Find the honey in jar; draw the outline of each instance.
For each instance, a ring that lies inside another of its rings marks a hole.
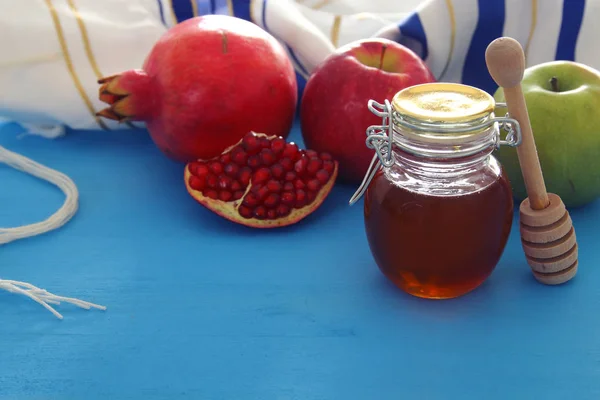
[[[511,230],[513,218],[513,195],[505,172],[493,153],[499,144],[518,145],[520,137],[515,121],[507,117],[494,117],[495,101],[490,95],[474,87],[459,84],[433,83],[409,87],[397,93],[391,101],[383,105],[370,101],[369,106],[372,111],[384,118],[384,125],[371,127],[367,131],[371,146],[376,149],[377,166],[370,170],[369,182],[364,187],[364,221],[368,243],[376,264],[384,275],[401,289],[415,296],[434,299],[454,298],[466,294],[479,286],[491,275],[502,255]],[[507,140],[500,140],[500,123],[515,126]]]

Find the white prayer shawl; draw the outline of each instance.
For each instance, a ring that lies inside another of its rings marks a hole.
[[[306,78],[314,68],[337,47],[358,39],[376,36],[388,37],[410,47],[425,60],[438,80],[467,83],[491,91],[495,86],[485,68],[484,53],[489,42],[500,36],[510,36],[518,40],[526,50],[528,66],[556,59],[571,59],[600,69],[600,54],[593,45],[600,36],[600,0],[394,0],[37,0],[18,0],[3,8],[0,22],[0,116],[21,123],[31,131],[49,136],[60,134],[63,126],[79,129],[127,129],[114,122],[97,118],[94,113],[104,107],[98,98],[98,77],[140,67],[155,41],[174,23],[196,16],[213,13],[234,15],[254,22],[278,38],[285,47],[300,77]]]
[[[95,113],[106,106],[98,99],[98,78],[141,66],[154,43],[169,27],[194,16],[210,14],[226,14],[252,21],[275,36],[285,47],[298,75],[300,92],[313,69],[338,47],[355,40],[371,37],[386,37],[410,47],[426,62],[439,81],[461,82],[492,92],[497,88],[487,71],[484,54],[488,44],[497,37],[510,36],[519,41],[525,50],[528,66],[554,60],[575,60],[600,70],[600,54],[597,50],[597,42],[600,38],[600,0],[252,0],[14,0],[3,4],[0,23],[0,117],[19,123],[30,132],[51,138],[63,134],[65,126],[75,129],[128,129],[128,126],[96,117]],[[27,227],[0,229],[0,244],[55,229],[67,222],[77,210],[77,188],[68,177],[0,147],[0,161],[55,183],[66,193],[65,205],[48,220]]]

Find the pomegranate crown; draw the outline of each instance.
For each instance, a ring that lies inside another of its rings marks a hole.
[[[109,76],[99,79],[98,82],[101,85],[99,89],[99,99],[110,106],[98,112],[96,115],[102,117],[120,122],[139,121],[148,119],[152,114],[156,98],[154,95],[154,84],[152,79],[142,70],[132,70]]]

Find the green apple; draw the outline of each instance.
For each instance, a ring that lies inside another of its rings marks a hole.
[[[547,191],[559,195],[567,207],[581,207],[600,197],[600,72],[586,65],[570,61],[552,61],[530,67],[525,70],[522,85],[540,162],[546,185]],[[503,146],[495,153],[505,168],[513,189],[515,198],[522,202],[527,196],[515,148]],[[497,102],[505,102],[501,87],[494,95]],[[495,115],[505,115],[506,109],[498,108]]]

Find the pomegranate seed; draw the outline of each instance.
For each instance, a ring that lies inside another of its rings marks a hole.
[[[206,183],[209,188],[217,188],[218,184],[218,180],[217,176],[210,173],[209,173],[206,178]]]
[[[198,191],[202,191],[205,187],[205,180],[193,175],[192,175],[189,180],[189,186],[193,189]]]
[[[280,182],[274,180],[270,180],[266,185],[269,191],[273,193],[278,193],[281,191],[282,187],[282,186]]]
[[[280,204],[277,208],[277,212],[278,216],[283,217],[287,216],[290,212],[290,208],[286,205],[284,204]]]
[[[231,155],[228,153],[224,154],[222,154],[219,159],[219,162],[223,165],[227,164],[231,162]]]
[[[244,167],[240,169],[239,176],[239,180],[243,187],[245,187],[249,184],[252,174],[252,170],[248,167]]]
[[[250,219],[252,216],[252,209],[246,206],[242,205],[238,208],[238,212],[243,218]]]
[[[230,177],[226,176],[223,175],[218,178],[218,187],[221,189],[225,190],[229,189],[232,182],[232,180]]]
[[[262,167],[255,172],[253,177],[252,180],[253,184],[261,184],[269,180],[270,176],[270,171],[267,167]]]
[[[276,178],[280,178],[284,176],[285,172],[284,168],[280,165],[278,164],[276,164],[271,167],[271,172],[272,176]]]
[[[205,193],[205,196],[215,200],[218,199],[218,194],[216,190],[211,190],[213,189],[209,190]]]
[[[296,200],[296,196],[294,192],[284,192],[281,196],[281,202],[287,205],[294,205],[294,204]]]
[[[197,169],[200,164],[199,162],[190,162],[187,167],[189,172],[193,175],[197,175]]]
[[[260,186],[258,190],[255,193],[257,194],[257,198],[261,201],[265,199],[269,194],[269,191],[267,187],[265,186]]]
[[[245,196],[242,204],[252,208],[258,205],[258,200],[255,194],[250,192]]]
[[[285,180],[288,181],[292,182],[293,181],[296,179],[296,173],[292,171],[288,172],[287,172],[285,176]]]
[[[254,168],[258,168],[261,164],[261,160],[259,156],[257,155],[252,155],[248,157],[247,163],[249,167]]]
[[[277,218],[277,211],[274,209],[269,209],[267,212],[267,218],[272,220]]]
[[[291,171],[293,168],[294,164],[291,158],[289,158],[285,157],[287,158],[282,158],[279,162],[279,163],[284,170],[285,171]]]
[[[219,200],[226,202],[227,202],[231,200],[233,196],[231,192],[229,191],[221,191],[219,194]]]
[[[305,183],[302,180],[298,179],[294,182],[294,185],[295,189],[305,189],[306,187]]]
[[[272,208],[276,207],[279,203],[280,198],[278,194],[274,193],[271,193],[266,197],[264,201],[264,205],[268,208]]]
[[[238,191],[242,189],[240,182],[233,180],[230,185],[231,192],[232,191]]]
[[[235,191],[233,196],[233,200],[238,200],[242,198],[244,194],[244,191],[240,190],[236,190],[238,191]]]
[[[316,177],[320,183],[324,185],[324,184],[328,182],[329,178],[329,174],[326,170],[322,169],[316,173]]]
[[[196,163],[192,164],[192,169],[189,171],[199,177],[203,177],[207,175],[209,171],[208,167],[206,164],[200,163]],[[193,165],[196,164],[195,166]]]
[[[321,160],[326,161],[333,161],[333,157],[328,153],[321,153],[320,156]]]
[[[260,143],[262,148],[265,149],[266,147],[266,149],[270,148],[271,144],[271,140],[267,138],[263,137],[264,138],[260,138]]]
[[[321,183],[317,179],[313,179],[309,181],[308,182],[307,184],[308,190],[315,192],[318,191],[321,187]]]
[[[229,176],[233,178],[236,178],[239,171],[239,166],[235,164],[231,163],[227,163],[224,168],[224,172]]]
[[[220,175],[223,171],[223,165],[218,162],[214,161],[216,162],[212,162],[209,167],[212,173],[213,173],[216,175]]]
[[[284,139],[280,138],[275,138],[271,143],[271,150],[277,155],[281,154],[284,150],[286,145],[286,141]]]
[[[316,199],[316,193],[314,192],[308,192],[307,195],[307,200],[306,204],[308,205],[313,203],[312,202]]]
[[[283,185],[283,190],[286,191],[294,191],[294,184],[291,182],[285,182],[284,187]]]
[[[300,189],[296,191],[296,208],[300,208],[306,205],[306,193],[305,191]]]
[[[249,132],[242,140],[242,145],[246,151],[250,154],[255,154],[259,151],[261,147],[261,143],[259,138],[253,134]]]
[[[296,144],[292,142],[290,143],[286,143],[282,156],[290,158],[293,161],[298,153],[298,148]]]
[[[231,155],[232,161],[238,165],[241,166],[245,165],[247,161],[247,155],[245,151],[240,147],[236,147],[232,150]]]
[[[309,174],[314,176],[321,168],[322,164],[321,160],[317,158],[311,158],[308,162],[306,169]]]
[[[266,217],[267,210],[266,209],[264,206],[259,206],[255,208],[253,214],[255,218],[260,219],[265,219]]]
[[[314,150],[309,150],[311,149],[307,150],[306,149],[305,153],[308,158],[313,158],[318,157],[318,153]]]
[[[333,174],[332,173],[334,169],[334,162],[332,161],[324,161],[323,165],[323,169],[329,174]]]
[[[260,157],[263,165],[267,166],[271,166],[276,160],[276,158],[272,151],[269,149],[262,149],[260,153]]]
[[[301,158],[294,164],[294,168],[295,172],[299,175],[301,175],[306,171],[307,163],[308,165],[308,160],[305,158]]]

